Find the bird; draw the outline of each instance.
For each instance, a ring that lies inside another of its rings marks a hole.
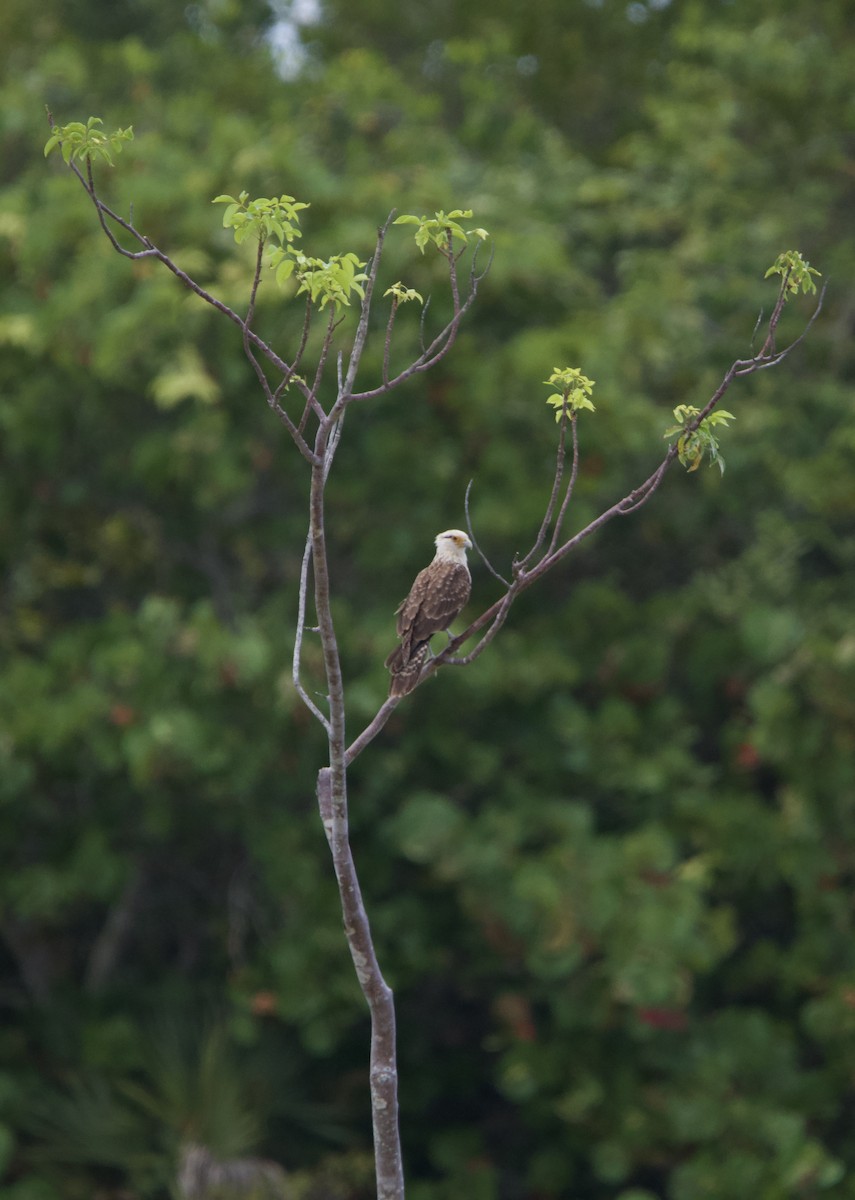
[[[465,554],[473,545],[465,532],[450,528],[435,537],[436,554],[432,562],[417,575],[409,593],[396,610],[399,645],[387,658],[385,664],[391,674],[389,697],[400,698],[415,688],[428,655],[430,639],[435,633],[446,631],[467,603],[471,589],[471,578]]]

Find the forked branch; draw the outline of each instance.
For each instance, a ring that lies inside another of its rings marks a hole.
[[[418,687],[443,665],[467,666],[480,656],[499,633],[517,596],[531,587],[613,518],[633,513],[649,502],[660,486],[668,469],[678,455],[678,443],[671,443],[656,469],[642,483],[606,509],[576,533],[559,544],[560,532],[570,501],[578,472],[579,452],[577,425],[574,412],[569,422],[572,433],[573,456],[571,472],[555,523],[549,547],[532,568],[528,567],[544,543],[557,506],[566,455],[566,429],[568,422],[565,412],[560,423],[556,468],[543,519],[531,548],[524,558],[512,563],[513,582],[509,583],[493,568],[474,540],[468,507],[470,484],[467,489],[465,507],[471,538],[491,574],[504,585],[505,592],[477,617],[423,668]],[[783,311],[788,280],[785,275],[775,307],[769,321],[763,347],[754,358],[734,361],[705,405],[684,427],[687,434],[700,428],[733,384],[734,380],[777,365],[804,339],[821,312],[826,288],[821,290],[814,310],[800,334],[783,350],[775,350],[775,333]],[[352,762],[381,731],[400,701],[388,698],[369,723],[347,749],[347,762]],[[480,639],[466,655],[457,655],[459,648],[480,633]]]

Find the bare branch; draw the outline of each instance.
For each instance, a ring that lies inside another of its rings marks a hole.
[[[246,317],[243,322],[245,343],[254,317],[256,299],[261,277],[263,261],[264,240],[259,238],[256,258],[256,262]]]
[[[429,293],[422,307],[420,318],[420,343],[423,355],[427,353],[425,342],[425,329],[427,313],[431,303],[432,298]]]
[[[338,646],[331,608],[325,527],[324,488],[341,429],[341,419],[320,425],[315,441],[315,453],[323,462],[313,468],[310,498],[310,536],[315,588],[315,606],[319,624],[328,690],[329,710],[328,736],[329,766],[319,773],[317,791],[320,812],[330,848],[340,896],[345,932],[356,975],[369,1009],[371,1024],[370,1080],[377,1189],[378,1200],[402,1200],[404,1187],[398,1112],[395,1011],[393,994],[382,974],[376,954],[349,840],[344,690]]]
[[[827,281],[821,289],[815,308],[802,331],[787,347],[768,356],[764,361],[760,361],[760,356],[756,359],[748,361],[745,365],[745,369],[736,371],[736,376],[749,375],[755,371],[778,365],[782,361],[804,340],[821,312],[828,285]]]
[[[377,736],[399,704],[399,698],[390,697],[383,704],[369,724],[347,749],[345,763],[349,766],[368,744]]]
[[[121,217],[102,201],[95,190],[91,161],[87,158],[87,173],[85,177],[73,161],[68,165],[80,181],[95,206],[101,226],[114,249],[123,256],[132,259],[152,257],[161,262],[192,292],[239,327],[242,333],[245,353],[252,366],[261,385],[270,408],[285,426],[303,457],[311,464],[314,460],[312,452],[298,428],[279,402],[279,397],[294,371],[250,326],[254,313],[257,291],[260,282],[263,242],[259,243],[247,317],[243,318],[195,281],[129,221]],[[283,372],[283,382],[274,394],[255,353],[257,349],[275,367]],[[131,251],[120,245],[107,220],[114,222],[145,248],[140,251]]]
[[[245,323],[240,315],[200,285],[178,266],[176,262],[136,228],[131,221],[124,219],[104,202],[97,194],[91,172],[91,160],[87,160],[87,178],[72,160],[67,166],[74,173],[89,196],[96,210],[101,227],[116,252],[132,260],[156,258],[192,292],[243,330]],[[284,372],[288,370],[288,364],[258,335],[250,330],[249,338],[253,345],[275,367]],[[123,230],[143,248],[138,251],[129,250],[120,243],[109,224],[110,220]]]
[[[68,163],[69,169],[75,174],[95,206],[101,228],[116,251],[123,256],[132,259],[139,259],[155,256],[157,252],[153,246],[130,222],[123,219],[100,200],[96,193],[92,168],[91,158],[86,158],[86,177],[72,160]],[[143,246],[141,251],[132,251],[125,248],[118,240],[107,222],[107,216]]]
[[[573,452],[570,478],[567,484],[563,501],[556,520],[552,538],[550,542],[549,553],[553,553],[557,545],[563,523],[575,486],[578,474],[579,460],[579,450],[577,414],[573,413],[571,420],[571,425]]]
[[[550,524],[552,520],[560,488],[566,454],[566,432],[568,420],[573,420],[575,429],[575,417],[570,412],[565,398],[561,415],[559,436],[554,477],[550,495],[541,525],[535,540],[527,555],[521,561],[515,561],[513,565],[513,571],[516,576],[524,570],[543,543]]]
[[[659,487],[670,464],[677,455],[677,446],[675,445],[670,448],[656,472],[642,485],[622,501],[620,503],[617,515],[625,516],[642,506],[653,494]]]
[[[295,425],[291,418],[281,404],[279,400],[287,385],[288,377],[284,377],[274,392],[271,388],[268,379],[251,346],[248,335],[249,330],[245,329],[244,334],[244,352],[253,369],[265,395],[269,407],[285,426],[301,454],[310,464],[314,464],[315,460],[314,454],[302,434],[302,430]]]
[[[440,250],[449,263],[449,279],[452,295],[452,318],[426,348],[424,344],[424,321],[430,298],[423,306],[421,320],[422,339],[422,352],[416,360],[391,380],[388,375],[388,358],[384,359],[383,381],[380,386],[358,393],[351,392],[355,376],[352,354],[348,374],[347,389],[343,397],[345,402],[368,400],[389,392],[417,374],[430,370],[442,360],[455,342],[461,321],[474,303],[477,295],[478,287],[487,272],[476,273],[474,259],[469,279],[469,294],[461,304],[457,271],[457,258],[449,247],[446,251]],[[378,248],[372,267],[372,274],[379,257],[381,243],[378,239]],[[367,308],[363,302],[363,316],[367,334]],[[392,218],[392,214],[381,232],[384,237]],[[369,278],[369,286],[373,290],[374,274]],[[391,332],[391,320],[387,332],[387,342]],[[370,293],[366,286],[366,303]],[[364,342],[359,348],[360,358]]]
[[[284,374],[274,393],[274,400],[278,403],[291,382],[295,382],[305,397],[304,409],[296,428],[301,436],[304,432],[310,412],[314,412],[320,422],[326,419],[326,414],[317,398],[316,392],[295,374],[302,357],[308,340],[313,312],[310,297],[307,297],[304,320],[300,343],[296,355]]]
[[[460,306],[459,283],[457,272],[457,261],[464,251],[467,245],[462,246],[459,254],[455,256],[453,249],[453,239],[449,230],[447,242],[447,251],[446,256],[449,266],[449,275],[453,304],[453,310],[455,314],[459,314]]]
[[[356,975],[368,1005],[371,1021],[370,1081],[377,1192],[378,1200],[404,1200],[404,1182],[398,1119],[398,1082],[396,1052],[396,1020],[393,994],[383,976],[378,962],[351,849],[349,839],[342,758],[340,782],[337,786],[335,765],[321,770],[318,779],[317,793],[324,829],[329,843],[340,894],[346,935]]]
[[[470,284],[470,290],[473,285],[482,281],[490,271],[495,253],[495,246],[491,243],[490,251],[487,263],[483,270],[479,272],[477,269],[477,262],[482,243],[478,238],[474,248],[469,280]]]
[[[520,591],[526,585],[517,579],[510,587],[503,598],[493,607],[491,624],[484,635],[472,651],[465,656],[459,658],[454,655],[454,651],[468,639],[468,631],[451,640],[446,648],[427,665],[424,674],[425,678],[444,664],[459,666],[465,666],[475,660],[492,641],[504,624],[513,602]]]
[[[396,210],[392,210],[383,225],[378,231],[376,244],[369,268],[361,308],[359,321],[344,380],[337,403],[342,406],[354,398],[352,394],[357,374],[367,339],[370,311],[385,238],[394,219]]]
[[[344,419],[346,414],[342,412],[338,419],[332,426],[329,437],[327,441],[325,452],[324,462],[325,478],[329,474],[334,456],[337,450],[342,435]]]
[[[293,373],[293,369],[286,366],[282,381],[273,392],[264,370],[255,355],[251,341],[251,322],[254,315],[257,293],[260,282],[262,268],[264,244],[263,240],[259,239],[255,267],[246,319],[242,322],[243,345],[245,355],[252,367],[261,386],[268,404],[271,409],[285,426],[303,457],[311,463],[315,460],[312,452],[302,435],[302,430],[296,426],[279,401],[290,377]]]
[[[335,320],[334,311],[331,307],[323,342],[319,355],[314,380],[310,388],[310,394],[316,398],[319,389],[335,330],[340,322]]]
[[[309,696],[301,682],[301,663],[306,611],[308,571],[312,548],[312,535],[309,529],[302,559],[299,590],[297,619],[292,666],[292,677],[295,688],[306,707],[329,734],[330,726],[328,719]]]
[[[382,373],[383,384],[387,390],[389,387],[389,368],[391,345],[392,332],[398,308],[398,300],[397,296],[393,296],[390,312],[387,324],[384,346]]]
[[[477,294],[477,283],[459,309],[440,333],[436,335],[432,342],[412,364],[384,384],[349,396],[349,401],[364,401],[373,399],[394,389],[416,375],[430,370],[442,360],[455,342],[461,321],[473,304]]]
[[[791,271],[787,270],[783,274],[776,303],[769,321],[767,336],[757,358],[761,360],[767,358],[775,352],[775,333],[786,302],[789,282]]]
[[[311,297],[307,295],[306,302],[306,309],[301,337],[297,352],[290,366],[288,377],[289,379],[296,371],[301,360],[307,344],[310,329],[313,310],[312,311]]]
[[[764,310],[761,308],[750,339],[749,346],[753,349],[756,337],[762,323],[764,314]]]
[[[314,412],[319,421],[324,421],[327,415],[324,410],[313,391],[309,391],[300,421],[297,427],[301,434],[304,429],[310,412]],[[282,388],[286,387],[286,381],[283,381]]]

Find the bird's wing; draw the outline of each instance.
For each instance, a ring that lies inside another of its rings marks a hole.
[[[411,639],[411,635],[429,585],[430,567],[419,572],[415,579],[408,595],[401,603],[396,611],[397,615],[397,633],[408,649]]]
[[[447,629],[466,603],[470,595],[471,581],[468,569],[462,564],[436,563],[426,568],[417,576],[409,595],[401,607],[398,617],[398,635],[410,646],[431,637],[434,633]]]

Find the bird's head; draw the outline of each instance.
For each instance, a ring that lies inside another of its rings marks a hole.
[[[457,529],[451,529],[436,535],[435,542],[438,557],[447,558],[460,562],[466,563],[466,551],[472,547],[471,540],[465,532]]]

